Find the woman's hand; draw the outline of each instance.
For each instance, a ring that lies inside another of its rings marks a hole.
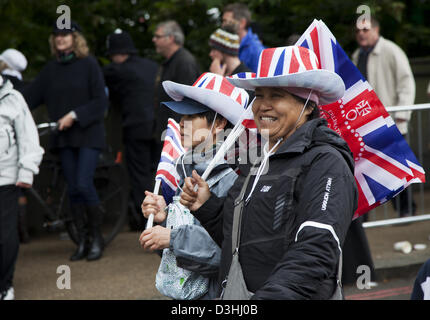
[[[17,187],[24,188],[28,189],[32,187],[32,185],[24,182],[17,182],[16,185]]]
[[[170,236],[171,230],[170,228],[166,228],[159,226],[154,227],[143,231],[139,239],[141,245],[145,250],[149,250],[151,251],[156,250],[160,250],[169,247],[170,241]]]
[[[210,190],[208,184],[199,176],[195,170],[193,170],[191,179],[190,177],[186,177],[181,196],[180,203],[185,206],[189,208],[191,211],[195,211],[199,209],[210,197]],[[197,191],[193,191],[196,184],[198,187]]]
[[[70,112],[58,120],[58,130],[61,131],[65,130],[71,127],[73,124],[75,120],[75,119],[72,113]]]
[[[145,218],[148,218],[150,214],[154,214],[154,222],[159,223],[163,222],[166,218],[166,214],[164,210],[167,206],[163,196],[152,193],[148,191],[144,191],[146,196],[141,205],[142,212]]]

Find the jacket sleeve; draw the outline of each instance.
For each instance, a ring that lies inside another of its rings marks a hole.
[[[90,56],[89,71],[89,87],[91,99],[88,103],[77,107],[74,110],[77,116],[80,127],[86,127],[90,125],[94,122],[100,121],[104,117],[104,113],[108,105],[108,101],[107,96],[105,90],[105,84],[102,72],[95,59]]]
[[[357,189],[353,175],[340,154],[329,152],[320,154],[313,162],[311,167],[301,183],[303,183],[302,193],[299,197],[297,205],[293,214],[297,217],[293,233],[286,243],[282,257],[265,283],[255,294],[253,299],[310,299],[321,293],[321,288],[328,285],[329,289],[321,299],[327,299],[331,297],[334,287],[340,253],[350,223],[357,206]]]
[[[178,266],[201,274],[206,277],[213,276],[217,276],[220,259],[221,249],[212,239],[206,230],[202,227],[198,225],[182,225],[171,230],[170,247],[177,259]]]
[[[7,97],[14,100],[9,102],[19,108],[17,115],[14,119],[14,128],[16,136],[16,141],[18,148],[18,178],[17,182],[23,182],[31,185],[33,181],[33,175],[39,173],[39,167],[44,151],[40,146],[38,132],[32,116],[24,99],[18,91]]]
[[[49,66],[47,64],[41,71],[31,83],[25,87],[23,91],[23,95],[29,108],[32,110],[44,103],[44,95],[46,90],[46,86],[47,80],[46,81]]]
[[[223,211],[224,198],[218,198],[215,194],[211,193],[211,197],[195,212],[191,212],[199,221],[202,225],[208,232],[210,236],[216,243],[220,248],[223,240]]]

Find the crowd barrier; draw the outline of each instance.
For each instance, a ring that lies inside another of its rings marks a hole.
[[[426,186],[429,186],[428,177],[428,168],[426,165],[424,155],[425,151],[425,143],[427,143],[426,151],[430,151],[430,112],[426,112],[430,109],[430,103],[418,104],[410,106],[406,106],[386,107],[387,112],[400,111],[413,111],[413,128],[411,125],[412,121],[410,121],[408,133],[406,139],[416,156],[418,160],[426,172],[426,184],[412,184],[407,189],[409,199],[414,198],[417,208],[414,216],[406,217],[390,217],[390,212],[393,216],[393,204],[389,201],[378,208],[374,209],[368,215],[368,221],[362,223],[364,228],[368,228],[390,226],[423,221],[430,220],[430,205],[426,204]],[[412,201],[409,201],[409,211],[412,212]],[[393,201],[397,201],[397,207],[399,207],[399,199],[398,197]],[[430,188],[427,188],[429,194],[427,198],[430,200]],[[418,193],[412,191],[418,189]],[[412,147],[410,141],[414,142]],[[377,209],[378,213],[374,213]],[[423,126],[423,121],[426,124]]]

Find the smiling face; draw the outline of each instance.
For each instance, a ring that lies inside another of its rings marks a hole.
[[[59,33],[54,36],[54,44],[57,51],[62,52],[67,52],[72,50],[73,46],[73,41],[74,41],[72,33]]]
[[[255,91],[255,100],[252,106],[252,110],[254,114],[254,119],[260,133],[264,131],[268,132],[269,144],[269,149],[275,145],[279,138],[283,138],[283,142],[300,126],[307,121],[307,116],[313,111],[307,107],[299,121],[298,120],[304,105],[296,99],[289,93],[282,88],[270,87],[257,87]]]

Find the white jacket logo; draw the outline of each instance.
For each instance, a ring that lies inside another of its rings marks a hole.
[[[324,195],[323,200],[322,206],[321,209],[322,211],[326,211],[327,207],[327,204],[329,199],[331,187],[332,182],[332,178],[328,178],[327,181]]]

